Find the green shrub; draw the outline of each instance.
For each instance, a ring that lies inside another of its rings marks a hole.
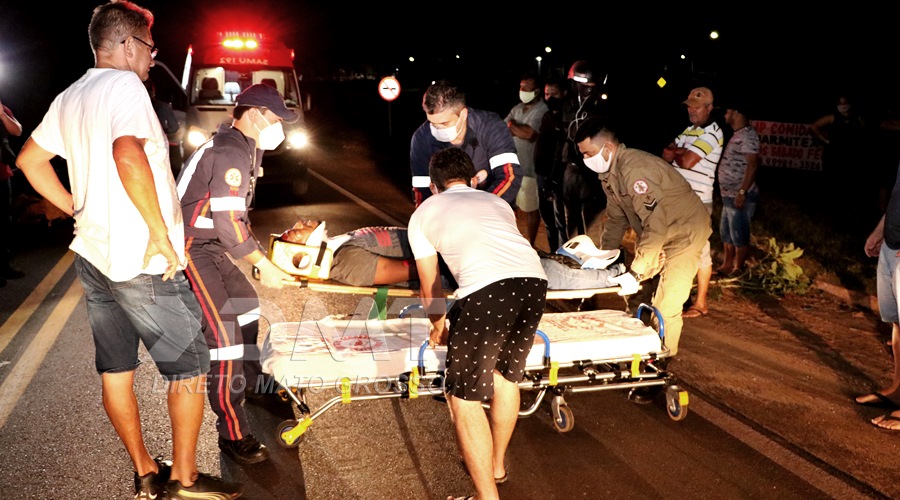
[[[749,291],[760,291],[772,296],[780,297],[790,293],[802,295],[806,293],[809,287],[810,281],[801,266],[796,262],[803,254],[803,250],[792,243],[783,244],[779,245],[774,237],[770,237],[766,243],[766,247],[761,249],[764,253],[755,265],[747,267],[742,275],[718,281],[721,286],[728,288],[737,287]]]

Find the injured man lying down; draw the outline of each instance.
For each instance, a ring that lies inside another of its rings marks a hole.
[[[325,221],[301,220],[277,237],[280,241],[300,245],[330,254],[330,269],[324,274],[329,279],[353,286],[368,286],[391,285],[411,287],[418,287],[416,266],[408,241],[406,228],[391,226],[364,227],[333,237],[327,235]],[[562,290],[601,289],[619,285],[609,280],[625,272],[624,253],[620,249],[604,251],[597,249],[588,236],[580,235],[567,242],[553,255],[540,252],[542,264],[549,281],[548,289]],[[442,268],[445,289],[456,289],[449,272]],[[312,255],[302,254],[303,258],[293,257],[294,268],[303,268],[307,265],[301,259],[315,259]],[[323,265],[328,265],[328,258]]]

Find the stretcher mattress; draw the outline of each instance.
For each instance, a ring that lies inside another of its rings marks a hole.
[[[263,371],[275,377],[285,387],[330,386],[348,377],[353,383],[370,383],[409,372],[420,363],[420,348],[429,335],[430,323],[428,319],[412,317],[382,320],[323,320],[272,324],[261,354]],[[591,311],[544,314],[538,329],[548,337],[550,360],[562,363],[589,360],[595,362],[629,359],[636,355],[664,355],[659,334],[636,318],[616,309]],[[422,363],[427,373],[444,370],[446,347],[440,346],[422,350]],[[526,366],[536,370],[542,367],[545,350],[544,340],[538,334],[527,359]]]

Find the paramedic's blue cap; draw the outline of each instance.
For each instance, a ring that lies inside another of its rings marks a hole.
[[[283,99],[277,90],[269,85],[261,84],[255,84],[248,87],[237,96],[235,100],[236,105],[243,106],[264,107],[270,110],[285,121],[291,123],[297,121],[299,117],[297,113],[287,108]]]

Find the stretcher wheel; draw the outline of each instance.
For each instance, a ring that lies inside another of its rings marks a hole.
[[[688,411],[688,398],[687,391],[681,390],[676,384],[671,386],[667,387],[665,395],[666,397],[666,406],[667,412],[671,419],[675,421],[680,421],[687,417]]]
[[[561,404],[553,413],[553,425],[556,430],[561,433],[568,432],[574,428],[574,415],[571,409]]]
[[[286,440],[285,435],[295,428],[299,424],[298,420],[286,420],[278,425],[276,432],[276,437],[279,444],[286,448],[296,448],[305,438],[305,434],[300,435],[296,440],[289,442]]]

